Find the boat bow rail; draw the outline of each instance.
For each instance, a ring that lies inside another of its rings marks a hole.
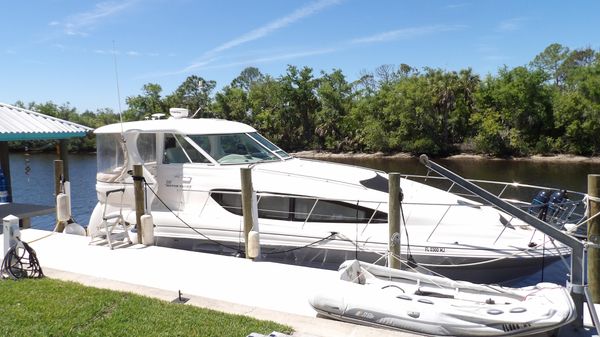
[[[588,243],[575,237],[572,235],[555,227],[514,205],[489,192],[473,183],[469,182],[453,172],[434,162],[430,161],[426,155],[420,155],[420,162],[429,169],[446,178],[501,210],[529,224],[544,233],[568,246],[572,249],[570,280],[568,286],[576,308],[577,313],[577,317],[573,323],[574,328],[579,328],[583,326],[583,302],[587,301],[589,309],[593,318],[594,324],[598,329],[599,323],[595,308],[585,281],[584,268],[583,266],[584,256]]]

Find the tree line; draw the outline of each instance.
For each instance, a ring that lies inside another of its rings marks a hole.
[[[264,74],[256,67],[247,67],[230,84],[213,94],[217,82],[195,75],[189,76],[173,93],[164,95],[160,84],[150,83],[143,86],[141,95],[126,97],[127,108],[122,115],[124,121],[145,119],[156,113],[166,113],[170,107],[187,107],[195,117],[229,119],[249,124],[287,151],[315,149],[325,151],[383,152],[388,153],[404,152],[442,156],[460,152],[468,152],[501,156],[524,156],[534,154],[556,154],[599,155],[600,149],[600,53],[590,48],[572,49],[558,44],[551,44],[526,65],[512,68],[501,67],[496,74],[478,75],[469,68],[455,71],[427,67],[418,69],[406,64],[381,66],[373,71],[363,71],[357,81],[349,82],[341,69],[316,74],[311,68],[289,65],[285,74],[276,77]],[[67,104],[59,106],[51,102],[41,104],[17,102],[16,105],[92,127],[119,122],[119,116],[110,109],[80,112]],[[71,148],[76,151],[92,151],[95,147],[93,137],[71,140]]]

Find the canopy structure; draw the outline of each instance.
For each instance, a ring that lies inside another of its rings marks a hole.
[[[23,108],[17,107],[0,102],[0,164],[7,182],[7,188],[9,195],[9,201],[12,201],[8,146],[8,141],[39,140],[59,140],[59,157],[64,161],[64,177],[68,181],[67,139],[77,137],[84,137],[94,129],[88,127],[54,117],[46,115]]]
[[[17,107],[2,103],[0,103],[0,141],[39,140],[60,139],[64,139],[76,137],[83,137],[92,130],[91,128],[57,118],[46,115],[22,108]]]

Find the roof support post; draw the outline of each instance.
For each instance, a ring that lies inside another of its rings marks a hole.
[[[7,141],[0,141],[0,166],[3,172],[5,178],[6,184],[6,189],[8,193],[8,202],[12,202],[13,199],[12,196],[11,178],[9,160],[9,150]]]

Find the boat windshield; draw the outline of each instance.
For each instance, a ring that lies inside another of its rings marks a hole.
[[[189,139],[201,148],[217,162],[221,164],[240,164],[279,160],[289,157],[289,155],[256,133],[237,133],[233,134],[195,135],[188,135]],[[268,145],[258,140],[260,136]],[[280,152],[286,155],[287,157],[282,156]]]

